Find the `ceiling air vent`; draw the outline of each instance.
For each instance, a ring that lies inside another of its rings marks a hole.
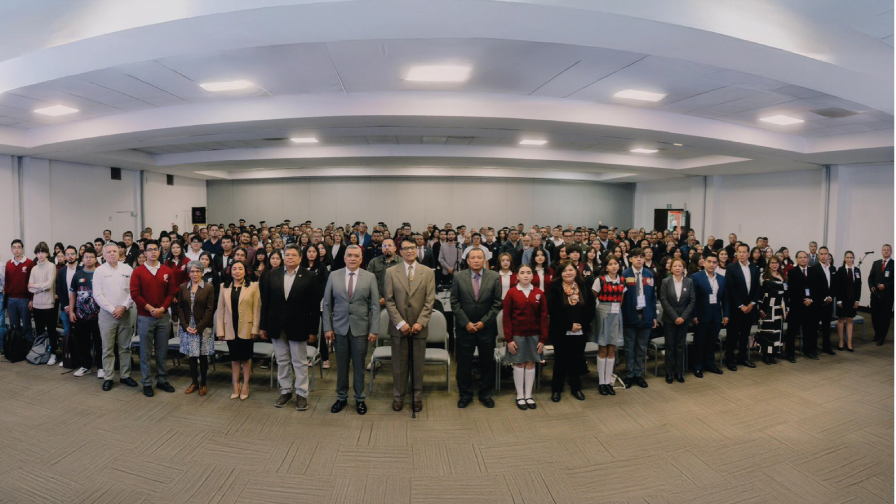
[[[847,110],[842,108],[834,107],[828,107],[809,111],[812,112],[811,113],[828,118],[832,118],[833,119],[847,117],[858,114],[858,112]]]

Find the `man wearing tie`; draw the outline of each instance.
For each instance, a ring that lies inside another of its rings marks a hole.
[[[728,329],[726,344],[725,360],[728,370],[737,371],[737,364],[750,368],[756,368],[755,364],[749,361],[747,345],[754,316],[753,310],[757,308],[760,298],[760,281],[758,268],[753,264],[748,262],[749,246],[742,243],[737,246],[736,252],[738,262],[727,268],[726,279],[730,306],[735,307],[731,312],[731,323]],[[739,350],[735,361],[735,349]]]
[[[890,327],[890,323],[894,302],[894,265],[891,259],[892,249],[891,245],[885,244],[882,248],[882,259],[875,261],[868,277],[868,281],[871,292],[871,306],[872,322],[876,340],[878,347],[883,345]]]
[[[425,246],[425,241],[422,235],[418,233],[412,235],[417,247],[417,262],[431,269],[435,269],[435,261],[432,250],[430,247]]]
[[[622,275],[625,286],[622,308],[623,315],[624,341],[628,376],[624,381],[626,388],[636,385],[647,389],[648,385],[643,376],[643,367],[646,350],[651,331],[657,327],[657,298],[654,274],[648,269],[644,267],[644,258],[643,251],[639,248],[631,250],[630,257],[632,266],[624,271]]]
[[[426,339],[435,299],[435,277],[433,270],[416,263],[417,251],[416,242],[410,239],[406,239],[401,242],[401,253],[403,264],[386,270],[385,294],[386,308],[390,318],[389,333],[392,339],[392,354],[394,389],[394,399],[392,407],[394,411],[401,411],[407,388],[409,368],[408,357],[409,345],[413,352],[413,384],[414,388],[412,392],[413,410],[417,412],[422,411],[422,392]]]
[[[478,396],[481,403],[490,409],[495,406],[492,394],[495,368],[493,358],[497,333],[497,315],[502,307],[502,290],[500,274],[485,268],[486,259],[483,249],[472,249],[467,256],[468,269],[454,273],[451,289],[450,304],[455,321],[457,372],[456,376],[459,393],[458,408],[466,408],[473,399],[472,363],[475,349],[479,348],[479,372],[480,376]]]
[[[815,266],[818,262],[818,246],[816,241],[812,241],[809,243],[808,264],[809,267]]]
[[[833,315],[833,297],[837,287],[834,285],[836,269],[830,264],[831,258],[828,248],[823,245],[818,251],[818,263],[810,268],[816,273],[809,278],[814,278],[814,283],[810,285],[815,308],[814,313],[816,318],[813,322],[813,332],[817,330],[821,332],[822,340],[822,352],[831,355],[836,355],[831,346],[830,335],[830,326]]]
[[[331,408],[331,413],[339,413],[347,404],[349,359],[353,368],[353,387],[357,413],[363,416],[366,412],[364,379],[365,363],[368,350],[368,342],[376,341],[379,323],[379,294],[375,275],[360,268],[362,257],[362,249],[357,245],[349,245],[346,249],[345,259],[346,267],[335,271],[329,276],[324,294],[322,310],[323,314],[323,330],[328,341],[336,343],[337,369],[337,399]]]
[[[798,251],[796,256],[797,266],[791,269],[787,275],[786,291],[788,311],[786,315],[788,325],[786,347],[786,357],[789,362],[795,363],[796,337],[802,329],[803,337],[803,355],[809,358],[818,359],[815,354],[817,346],[817,325],[813,325],[815,307],[810,286],[812,272],[808,266],[809,256],[805,251]]]
[[[704,259],[704,270],[693,275],[692,280],[694,287],[696,301],[693,321],[696,326],[695,349],[696,355],[694,367],[696,378],[703,378],[703,368],[716,375],[724,372],[715,365],[714,350],[721,327],[728,324],[729,309],[726,280],[724,276],[715,274],[719,264],[718,257],[715,253],[707,255]]]

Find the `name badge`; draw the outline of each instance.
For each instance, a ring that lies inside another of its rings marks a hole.
[[[716,294],[710,294],[709,297],[709,303],[712,304],[716,304],[718,303]]]
[[[855,276],[857,279],[860,278],[860,272],[857,270],[855,270]]]
[[[783,287],[784,291],[787,291],[788,287],[788,284],[787,283],[783,283]]]
[[[637,296],[637,301],[636,308],[639,309],[643,309],[646,305],[646,298],[644,294],[640,294],[642,295]]]
[[[888,278],[890,277],[890,271],[886,271],[885,273],[885,277]]]
[[[805,295],[806,297],[810,297],[810,291],[807,287],[805,290]]]
[[[611,313],[620,313],[620,303],[611,303]]]

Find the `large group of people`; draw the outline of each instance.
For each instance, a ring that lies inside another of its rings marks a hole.
[[[882,346],[889,330],[894,300],[892,249],[888,243],[863,278],[853,251],[845,251],[838,266],[828,248],[813,242],[792,256],[787,246],[774,250],[763,236],[750,245],[729,234],[727,244],[711,236],[701,245],[693,231],[574,227],[509,226],[502,229],[428,225],[417,232],[406,222],[393,231],[381,221],[369,232],[366,224],[314,226],[311,222],[249,225],[242,218],[238,224],[198,226],[182,234],[176,226],[157,235],[147,227],[136,239],[130,230],[115,242],[110,231],[82,246],[36,243],[30,259],[21,239],[11,241],[12,256],[1,270],[0,348],[13,330],[29,341],[47,334],[49,364],[69,367],[78,378],[95,372],[107,392],[118,382],[152,397],[155,391],[176,392],[168,380],[166,358],[172,336],[179,338],[178,352],[188,359],[192,382],[185,393],[206,396],[208,367],[221,340],[232,365],[232,399],[248,399],[255,341],[271,342],[280,391],[274,406],[308,409],[310,344],[326,368],[335,351],[337,399],[330,410],[336,414],[348,406],[349,370],[356,413],[366,414],[365,374],[370,346],[380,338],[391,338],[394,411],[402,411],[407,397],[414,412],[422,411],[426,343],[434,310],[449,316],[454,345],[459,408],[468,408],[475,395],[481,404],[492,409],[497,338],[504,336],[503,360],[512,370],[518,409],[536,409],[533,390],[539,367],[552,366],[551,400],[559,403],[567,383],[572,397],[584,401],[582,377],[589,372],[585,347],[595,344],[599,395],[616,395],[616,357],[621,348],[625,358],[624,386],[647,388],[645,359],[651,340],[664,348],[666,383],[683,383],[690,366],[695,377],[757,367],[750,355],[758,351],[764,364],[775,365],[778,357],[795,364],[798,349],[805,358],[819,360],[819,353],[853,352],[853,319],[868,289],[875,341]],[[140,384],[130,377],[132,337],[139,336]],[[694,334],[691,363],[688,367],[687,334]],[[387,335],[381,334],[380,316],[388,316]],[[839,340],[835,346],[830,334],[833,319]],[[724,367],[714,358],[717,346],[724,355]],[[62,345],[56,334],[61,324]]]

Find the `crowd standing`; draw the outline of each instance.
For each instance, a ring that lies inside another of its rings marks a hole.
[[[451,320],[460,408],[467,408],[475,396],[482,405],[492,409],[496,344],[504,344],[503,363],[511,367],[519,410],[536,409],[533,389],[539,366],[552,365],[551,400],[559,403],[567,384],[573,398],[585,400],[582,379],[589,371],[585,348],[594,345],[600,396],[615,396],[617,355],[622,350],[625,360],[623,386],[647,388],[645,357],[651,340],[663,346],[667,384],[683,383],[689,367],[696,378],[757,367],[750,355],[757,352],[765,365],[796,361],[797,352],[809,360],[853,351],[853,320],[863,299],[870,301],[875,342],[882,346],[890,327],[894,298],[892,246],[884,244],[879,258],[862,274],[853,251],[844,251],[836,262],[829,248],[810,241],[805,250],[773,249],[764,236],[749,244],[730,233],[727,243],[711,236],[702,245],[692,230],[657,230],[522,225],[503,228],[429,225],[418,231],[405,222],[392,231],[385,223],[315,227],[311,222],[249,225],[241,218],[238,224],[198,226],[182,234],[176,225],[158,234],[148,227],[136,237],[128,230],[115,242],[110,231],[82,246],[36,243],[30,259],[21,239],[11,241],[11,257],[0,271],[0,348],[8,353],[12,339],[41,340],[48,365],[69,367],[78,378],[95,372],[107,392],[118,382],[153,398],[155,391],[176,392],[168,380],[166,359],[172,334],[179,339],[178,351],[188,359],[192,381],[185,394],[208,395],[208,364],[215,356],[215,340],[225,342],[232,372],[232,399],[247,400],[256,342],[272,343],[280,392],[274,406],[308,409],[310,353],[318,353],[325,369],[335,351],[337,399],[330,411],[341,412],[348,404],[349,368],[356,412],[366,414],[365,374],[370,344],[389,337],[394,383],[392,409],[400,412],[409,393],[412,410],[422,411],[426,343],[434,310]],[[131,378],[131,346],[139,346],[140,383]],[[694,334],[692,358],[688,358],[687,334]],[[381,316],[388,317],[387,334],[381,334]],[[724,367],[716,364],[716,347],[724,356]],[[834,319],[838,341],[833,343],[830,330]]]

